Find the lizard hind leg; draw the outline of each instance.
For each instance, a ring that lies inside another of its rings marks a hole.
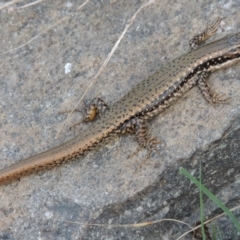
[[[95,120],[96,116],[98,115],[100,116],[105,113],[108,108],[109,108],[108,106],[102,99],[98,98],[94,98],[91,102],[86,108],[86,112],[84,120],[85,122],[89,122]]]
[[[85,103],[85,115],[83,120],[74,124],[69,128],[71,129],[76,126],[82,123],[83,122],[90,122],[95,120],[98,115],[100,116],[104,114],[109,107],[108,106],[102,99],[98,98],[94,98],[89,105],[86,105]],[[76,111],[79,112],[84,112],[77,109]]]
[[[130,158],[138,153],[141,149],[146,148],[148,152],[146,157],[142,163],[141,164],[141,165],[148,160],[153,150],[157,150],[156,146],[160,143],[163,142],[154,137],[148,137],[147,135],[147,131],[146,127],[145,120],[140,118],[134,118],[125,123],[118,129],[118,133],[123,133],[121,134],[130,133],[134,133],[136,134],[136,138],[139,145],[138,149],[132,154],[127,158]]]

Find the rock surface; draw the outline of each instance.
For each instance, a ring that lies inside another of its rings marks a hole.
[[[185,225],[169,221],[140,228],[115,228],[83,225],[84,223],[123,224],[160,220],[166,218],[184,221],[192,226],[199,220],[199,193],[197,188],[178,171],[182,166],[198,178],[201,161],[203,184],[215,194],[230,208],[238,206],[240,201],[239,183],[240,115],[240,71],[239,64],[226,70],[217,72],[211,76],[210,81],[213,89],[230,97],[232,101],[227,105],[209,106],[195,87],[174,105],[148,123],[149,132],[165,142],[159,146],[159,152],[152,154],[151,158],[139,168],[146,155],[146,151],[142,150],[135,156],[128,158],[138,147],[133,136],[121,137],[78,160],[54,169],[37,173],[0,187],[0,239],[58,239],[175,239],[190,229]],[[146,1],[116,1],[90,1],[81,9],[77,10],[81,3],[66,1],[46,1],[24,8],[22,2],[1,9],[0,72],[1,83],[0,120],[1,128],[0,151],[0,169],[27,157],[54,147],[72,138],[91,125],[82,125],[69,132],[68,127],[81,119],[81,115],[74,114],[62,129],[61,126],[68,116],[58,112],[72,109],[80,99],[133,15]],[[230,1],[174,1],[173,5],[165,0],[156,2],[141,11],[125,35],[104,71],[87,93],[83,101],[88,102],[95,97],[100,97],[110,105],[119,99],[135,85],[153,73],[167,62],[189,51],[188,40],[194,35],[202,31],[208,23],[214,21],[218,16],[225,17],[217,34],[211,40],[239,31],[240,21],[239,14],[240,2],[236,0]],[[219,228],[223,239],[240,239],[234,226],[226,216],[211,224]],[[207,219],[222,213],[210,199],[204,197],[205,215]],[[57,22],[72,13],[72,16],[64,21]],[[233,212],[239,219],[240,209]],[[192,235],[188,235],[183,239],[191,239]],[[82,102],[78,108],[85,107]]]

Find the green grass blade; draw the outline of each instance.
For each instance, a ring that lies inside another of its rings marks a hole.
[[[228,215],[231,220],[235,225],[239,233],[240,233],[240,224],[239,222],[229,209],[213,194],[206,188],[195,178],[191,175],[188,171],[181,167],[180,170],[180,172],[186,176],[189,179],[196,185],[197,185],[200,190],[200,187],[202,191],[214,202]]]
[[[200,165],[200,171],[199,176],[200,174],[199,178],[200,176],[200,190],[199,194],[200,200],[200,217],[201,225],[202,239],[205,240],[206,240],[204,225],[204,209],[203,200],[202,187],[202,183],[201,168],[201,162]]]

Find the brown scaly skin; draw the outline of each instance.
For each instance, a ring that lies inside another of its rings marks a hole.
[[[223,38],[212,43],[204,45],[192,51],[177,58],[134,87],[133,89],[117,102],[99,118],[93,124],[93,125],[73,139],[59,146],[44,152],[20,161],[0,171],[0,184],[43,169],[48,169],[60,164],[67,162],[93,149],[93,148],[110,139],[113,134],[120,133],[135,132],[139,144],[143,147],[151,148],[157,142],[155,138],[147,137],[145,126],[145,120],[154,116],[170,106],[186,92],[196,85],[199,87],[204,98],[211,103],[226,101],[217,94],[213,94],[206,83],[207,78],[213,71],[231,66],[240,60],[240,32]],[[208,27],[204,34],[194,38],[190,43],[195,49],[195,45],[206,39],[215,33],[219,25],[221,20],[217,19],[215,23]],[[92,109],[94,113],[89,112],[90,119],[93,120],[98,112],[97,103]],[[104,102],[100,104],[104,107]]]

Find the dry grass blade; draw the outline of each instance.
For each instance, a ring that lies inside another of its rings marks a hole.
[[[1,55],[15,51],[29,44],[43,34],[47,32],[64,21],[65,21],[71,17],[75,14],[75,12],[61,19],[50,26],[42,31],[38,34],[32,38],[28,41],[21,45],[17,47],[4,52],[0,53]],[[77,8],[77,12],[78,11],[84,7],[89,1],[90,0],[85,1],[82,5],[81,5]]]
[[[155,0],[151,0],[141,6],[135,13],[128,23],[123,31],[117,41],[114,45],[111,51],[108,56],[105,60],[104,62],[97,73],[90,82],[90,83],[87,88],[84,92],[82,96],[69,114],[66,119],[61,125],[58,130],[58,132],[56,136],[57,139],[59,135],[59,134],[62,129],[64,125],[75,110],[79,105],[88,91],[91,87],[96,81],[97,79],[103,71],[106,66],[114,53],[116,50],[119,44],[123,38],[128,29],[132,24],[136,18],[138,14],[141,10],[145,8],[151,4],[155,2]]]

